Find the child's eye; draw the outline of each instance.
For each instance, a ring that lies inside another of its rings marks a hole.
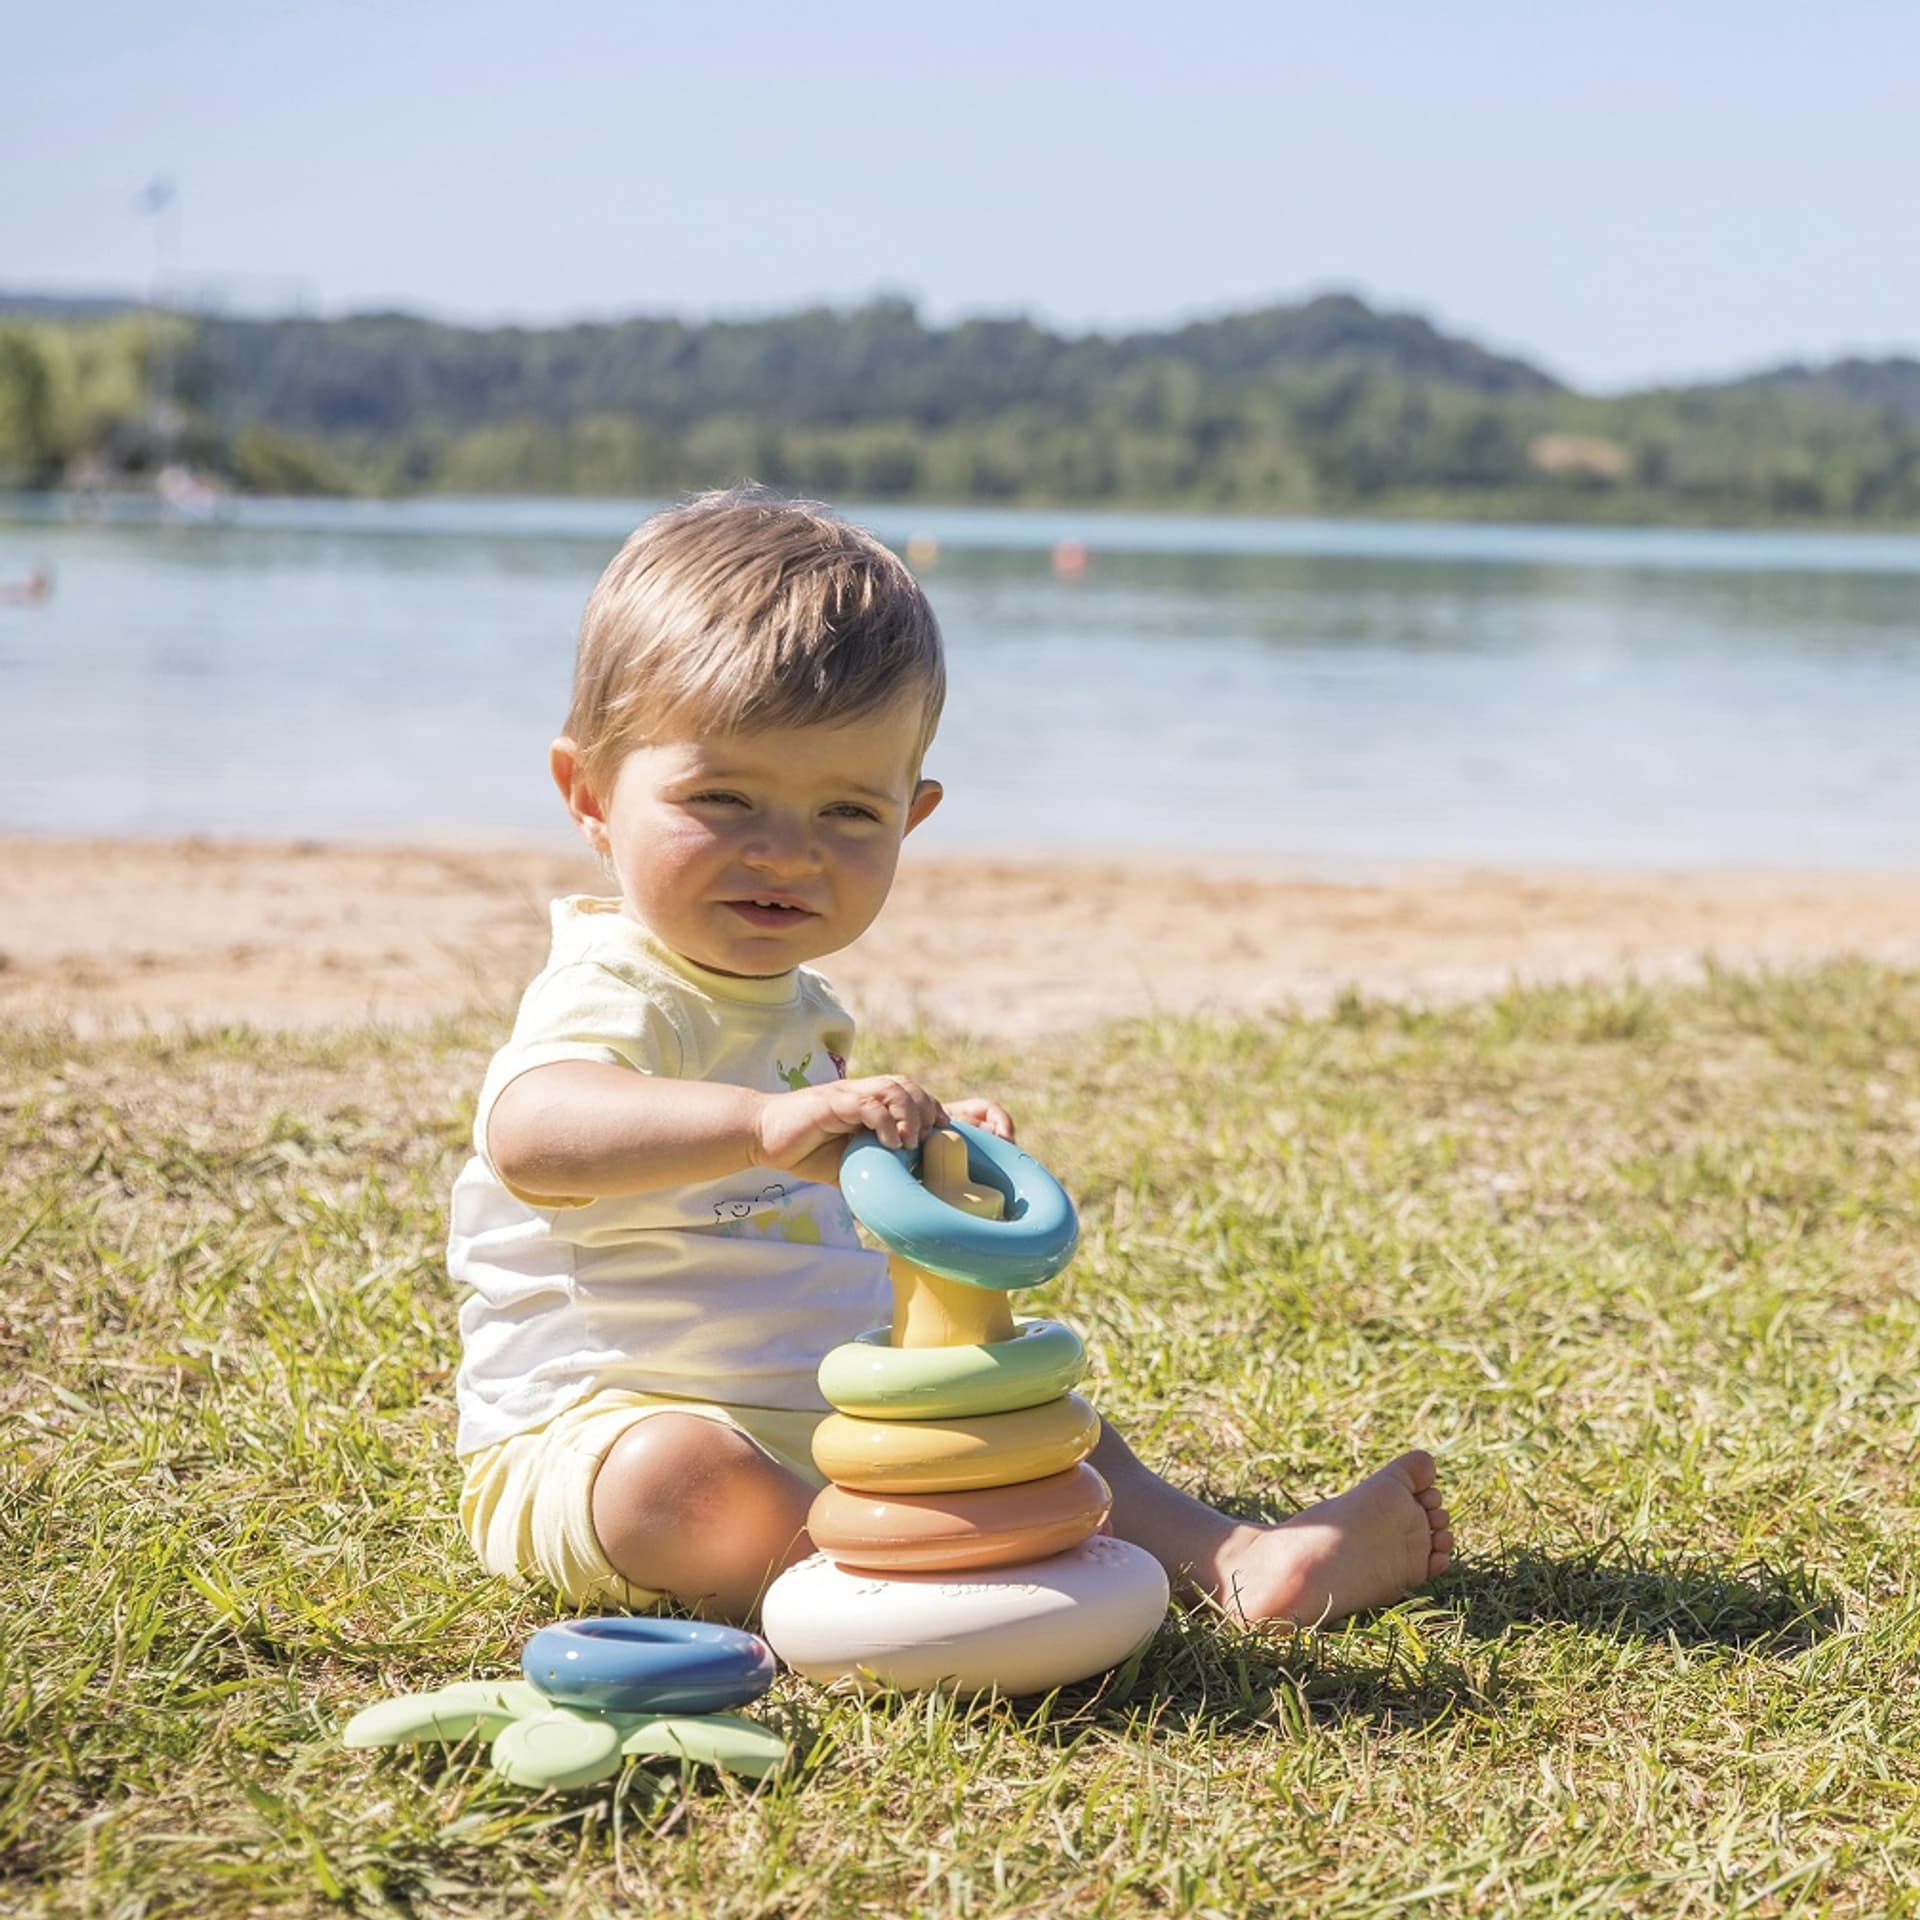
[[[856,803],[839,803],[826,810],[831,817],[855,819],[872,822],[877,822],[879,818],[877,812],[870,808]]]
[[[724,805],[743,806],[747,804],[743,796],[736,793],[725,791],[703,791],[689,796],[689,804],[702,805]]]

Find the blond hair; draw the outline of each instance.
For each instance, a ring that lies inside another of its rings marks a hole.
[[[689,730],[727,734],[795,724],[838,724],[864,717],[912,690],[921,701],[914,767],[931,739],[945,698],[945,673],[939,629],[930,605],[906,565],[876,538],[812,501],[789,500],[761,487],[704,494],[651,517],[632,534],[598,580],[582,618],[567,731],[588,784],[601,789],[627,751],[654,738]]]

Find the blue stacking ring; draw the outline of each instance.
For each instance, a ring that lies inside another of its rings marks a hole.
[[[1005,1219],[995,1221],[967,1214],[926,1189],[917,1178],[920,1150],[884,1147],[870,1132],[856,1135],[841,1162],[840,1186],[852,1213],[891,1251],[940,1276],[986,1288],[1010,1291],[1037,1285],[1061,1271],[1073,1257],[1079,1228],[1071,1200],[1047,1170],[1016,1146],[973,1125],[949,1121],[967,1142],[969,1179],[998,1189],[1006,1199]]]
[[[607,1712],[706,1714],[746,1704],[766,1692],[777,1670],[771,1649],[756,1635],[721,1625],[668,1619],[610,1616],[582,1618],[553,1624],[537,1631],[523,1649],[522,1668],[526,1680],[557,1703]]]

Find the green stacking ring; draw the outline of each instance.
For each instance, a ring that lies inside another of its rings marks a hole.
[[[1017,1319],[1015,1338],[997,1343],[898,1349],[889,1345],[890,1328],[874,1329],[830,1351],[819,1368],[818,1381],[823,1395],[836,1410],[855,1416],[906,1419],[962,1418],[1034,1407],[1066,1393],[1081,1379],[1088,1363],[1083,1343],[1071,1329],[1053,1320]]]

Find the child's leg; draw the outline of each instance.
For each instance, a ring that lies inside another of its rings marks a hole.
[[[1452,1534],[1430,1454],[1407,1452],[1344,1493],[1272,1526],[1236,1521],[1169,1485],[1141,1462],[1111,1425],[1105,1422],[1092,1460],[1115,1494],[1111,1530],[1154,1554],[1179,1592],[1205,1594],[1248,1621],[1287,1617],[1312,1625],[1397,1600],[1443,1571],[1451,1558]],[[593,1521],[603,1552],[624,1579],[714,1616],[745,1623],[775,1575],[812,1551],[804,1526],[815,1488],[772,1459],[740,1430],[697,1416],[669,1411],[635,1423],[610,1449],[593,1484]]]
[[[1178,1591],[1205,1594],[1248,1621],[1286,1617],[1310,1626],[1399,1599],[1445,1569],[1454,1543],[1431,1455],[1409,1451],[1342,1494],[1274,1526],[1235,1521],[1168,1485],[1143,1464],[1110,1425],[1104,1424],[1091,1461],[1113,1489],[1112,1531],[1155,1554]]]
[[[602,1550],[617,1572],[635,1586],[662,1591],[679,1603],[714,1617],[745,1623],[774,1576],[812,1551],[804,1526],[815,1488],[771,1458],[743,1432],[715,1420],[673,1411],[636,1421],[610,1448],[593,1482],[592,1517]]]

